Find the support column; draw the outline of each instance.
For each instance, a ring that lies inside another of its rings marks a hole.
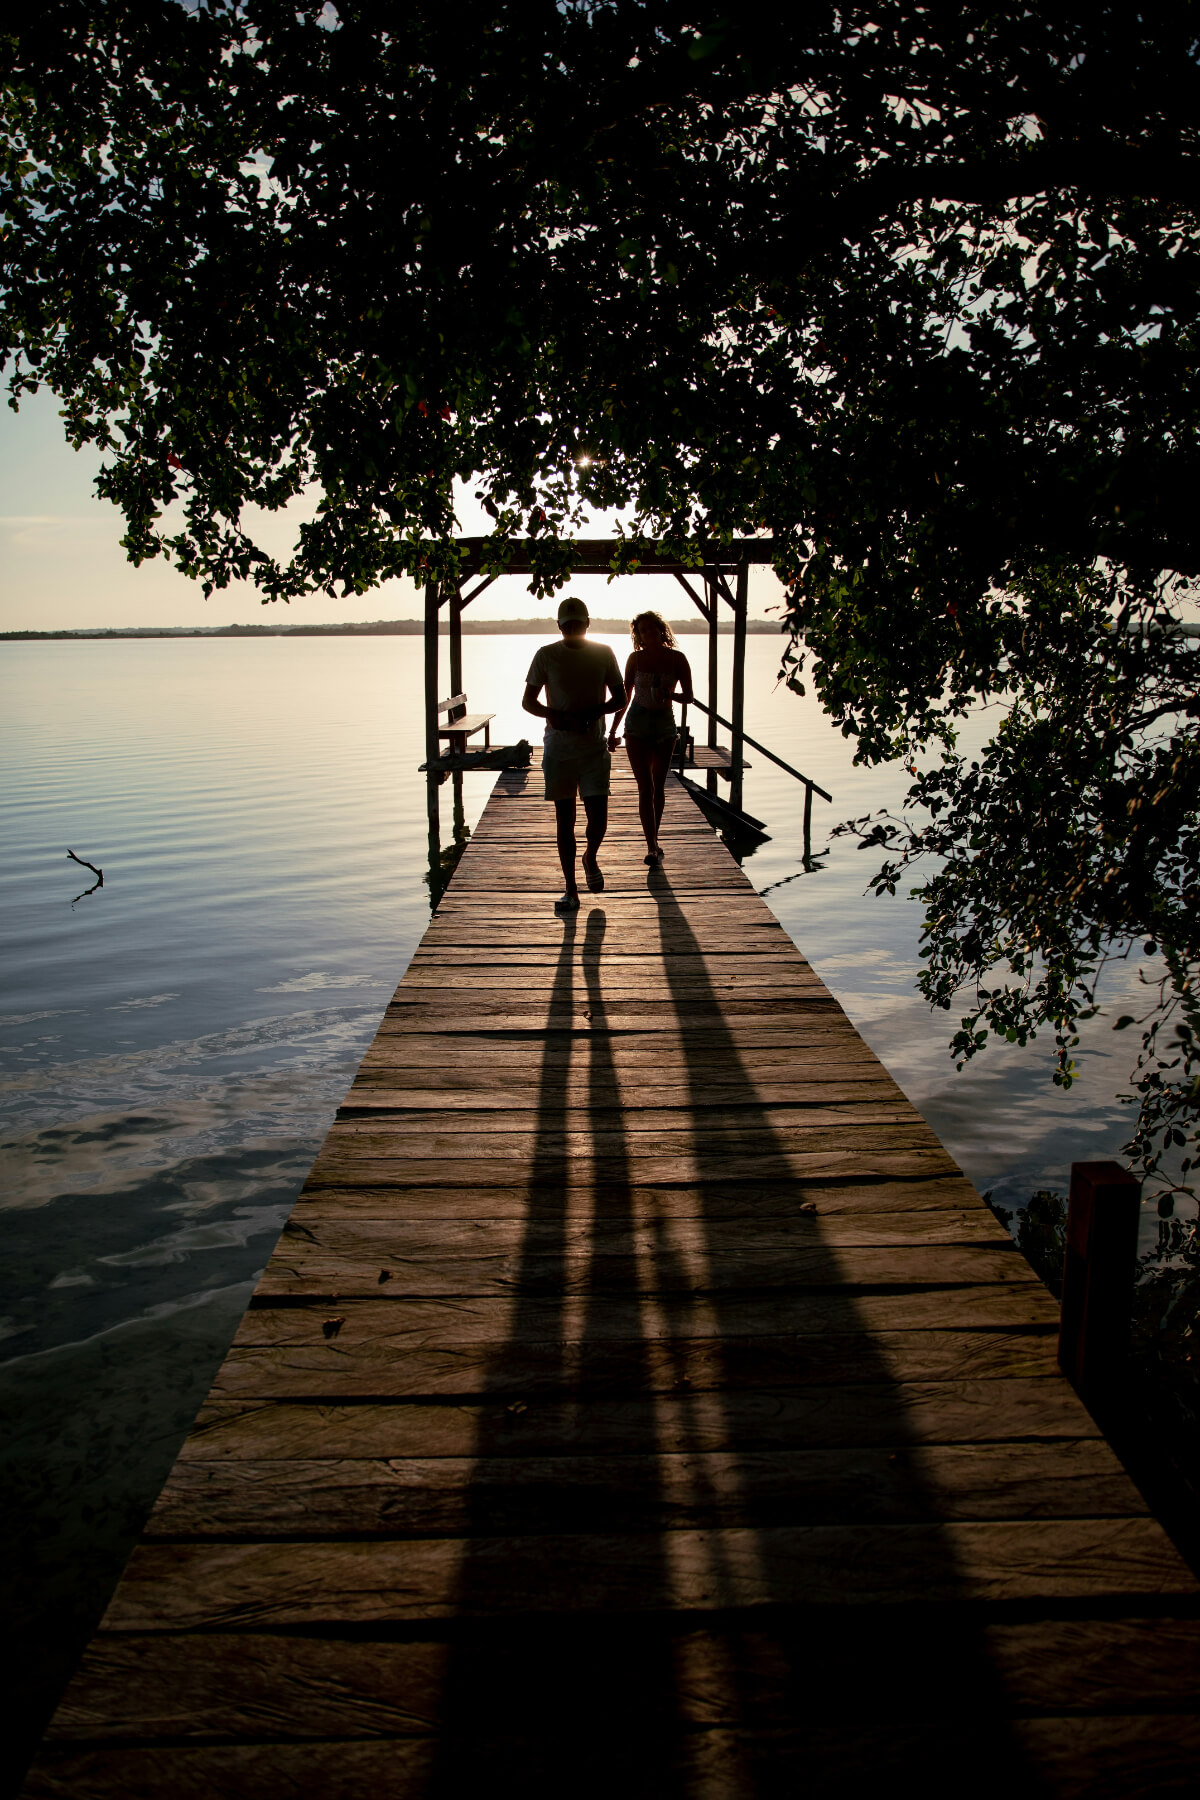
[[[434,760],[438,754],[438,736],[439,616],[440,599],[437,583],[428,583],[425,589],[424,654],[425,730],[426,760]]]
[[[718,684],[718,630],[719,594],[716,582],[706,572],[705,579],[705,590],[709,609],[708,630],[708,660],[707,697],[709,709],[707,725],[707,743],[710,748],[715,748],[718,740],[718,729],[715,715],[719,709]],[[718,779],[715,771],[710,770],[706,779],[707,791],[715,796],[718,792]]]
[[[1059,1365],[1089,1407],[1102,1409],[1112,1399],[1123,1372],[1127,1352],[1137,1256],[1140,1185],[1132,1173],[1114,1161],[1072,1164],[1069,1195],[1058,1354]]]
[[[730,799],[732,805],[739,811],[743,809],[744,709],[745,660],[748,599],[748,566],[744,563],[738,567],[735,591],[731,721],[732,725],[731,755],[733,764]]]
[[[461,586],[456,584],[449,597],[449,691],[453,696],[463,692],[462,645],[461,623],[462,617],[462,601]]]
[[[453,832],[455,844],[461,848],[467,841],[467,829],[465,823],[463,772],[459,770],[451,774],[452,793]]]
[[[425,729],[426,761],[431,763],[439,753],[438,727],[439,625],[439,591],[436,583],[427,583],[425,590],[424,656]],[[427,773],[427,809],[429,872],[431,905],[435,910],[441,898],[440,882],[441,860],[439,790],[441,775],[430,767]]]

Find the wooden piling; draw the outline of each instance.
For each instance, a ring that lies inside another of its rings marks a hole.
[[[738,567],[734,592],[734,627],[731,710],[732,721],[730,803],[735,810],[741,811],[743,807],[744,763],[745,753],[744,736],[745,666],[748,604],[748,566],[743,562]]]
[[[708,699],[707,742],[708,748],[715,749],[718,742],[717,714],[719,710],[719,593],[715,579],[708,575],[705,588],[709,608],[707,654],[707,693]],[[716,773],[710,770],[706,778],[707,792],[715,796],[719,787]]]
[[[1084,1401],[1101,1406],[1114,1392],[1126,1362],[1135,1274],[1141,1184],[1125,1167],[1113,1161],[1072,1164],[1068,1207],[1058,1357],[1060,1366]]]
[[[440,598],[437,584],[432,582],[425,586],[424,661],[425,744],[426,762],[435,760],[439,751],[438,731],[440,624],[439,610]]]
[[[462,630],[461,625],[463,608],[461,586],[456,583],[449,596],[448,609],[449,691],[452,696],[464,692],[462,658]]]

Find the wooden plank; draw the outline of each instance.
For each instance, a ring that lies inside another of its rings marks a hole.
[[[404,1302],[400,1311],[355,1301],[338,1310],[343,1323],[332,1337],[324,1331],[326,1309],[290,1308],[282,1315],[260,1307],[249,1316],[213,1383],[213,1398],[330,1399],[348,1401],[445,1397],[526,1400],[535,1395],[728,1391],[743,1388],[833,1385],[885,1380],[900,1382],[1057,1376],[1052,1320],[1040,1330],[945,1330],[797,1334],[762,1329],[734,1335],[723,1329],[727,1307],[709,1321],[710,1335],[685,1336],[686,1320],[677,1321],[677,1332],[653,1337],[595,1335],[609,1324],[604,1305],[593,1308],[595,1329],[583,1338],[569,1320],[559,1320],[561,1336],[505,1338],[498,1318],[492,1338],[467,1304],[438,1313],[438,1302]],[[743,1301],[737,1323],[753,1326],[752,1308]],[[362,1324],[362,1309],[369,1309],[375,1326]]]
[[[418,1187],[510,1187],[523,1183],[557,1183],[562,1190],[628,1194],[634,1184],[689,1187],[729,1184],[743,1176],[747,1181],[863,1180],[873,1177],[930,1177],[960,1173],[941,1148],[895,1148],[898,1127],[875,1150],[839,1133],[815,1134],[805,1147],[764,1153],[656,1156],[625,1154],[589,1158],[581,1166],[576,1147],[564,1141],[546,1155],[503,1156],[499,1149],[479,1149],[474,1138],[455,1147],[473,1154],[459,1161],[427,1144],[428,1156],[414,1150],[367,1158],[338,1154],[331,1150],[313,1166],[318,1179],[326,1185]]]
[[[947,1521],[934,1525],[825,1526],[671,1532],[666,1542],[641,1533],[458,1539],[163,1545],[144,1542],[135,1549],[103,1623],[110,1632],[350,1625],[417,1624],[446,1619],[548,1613],[694,1613],[779,1606],[1008,1605],[1036,1598],[1061,1604],[1102,1594],[1135,1607],[1149,1603],[1195,1604],[1200,1591],[1154,1519]]]
[[[977,1194],[957,1172],[934,1177],[848,1182],[778,1180],[672,1187],[637,1184],[626,1189],[632,1214],[663,1219],[702,1217],[709,1220],[806,1215],[826,1221],[826,1230],[836,1230],[844,1214],[852,1220],[895,1220],[897,1231],[906,1230],[905,1215],[924,1212],[981,1215],[988,1212]],[[492,1218],[527,1219],[531,1205],[528,1184],[427,1188],[416,1186],[328,1185],[311,1177],[298,1196],[292,1217],[298,1223],[308,1223],[310,1212],[322,1216],[379,1216],[382,1207],[389,1217]],[[570,1189],[573,1204],[599,1203],[605,1190],[573,1178]],[[823,1231],[824,1241],[837,1242]]]
[[[641,1111],[624,1118],[617,1109],[589,1121],[588,1108],[577,1109],[574,1119],[551,1093],[543,1104],[554,1116],[549,1129],[523,1111],[507,1114],[495,1109],[472,1123],[468,1143],[482,1146],[477,1154],[518,1153],[559,1145],[600,1153],[624,1145],[634,1154],[702,1153],[707,1145],[739,1148],[752,1135],[784,1151],[793,1143],[801,1147],[830,1129],[882,1134],[882,1140],[933,1146],[937,1138],[902,1097],[830,1101],[820,1097],[777,1109],[759,1108],[752,1122],[722,1114]],[[411,1143],[416,1154],[436,1154],[448,1137],[461,1144],[461,1127],[454,1107],[415,1114],[400,1108],[389,1114],[376,1107],[359,1111],[352,1106],[341,1110],[329,1133],[330,1154],[391,1154]]]
[[[469,1399],[457,1404],[363,1402],[355,1404],[207,1400],[181,1455],[187,1462],[220,1459],[420,1457],[714,1454],[730,1450],[883,1446],[889,1448],[908,1443],[989,1443],[1012,1439],[1096,1437],[1096,1425],[1069,1387],[1056,1379],[999,1377],[992,1380],[861,1384],[830,1388],[729,1390],[714,1400],[704,1392],[610,1397],[591,1393],[585,1410],[557,1397],[531,1398],[525,1405]]]
[[[589,1251],[556,1253],[516,1252],[402,1255],[390,1244],[376,1247],[375,1255],[329,1252],[318,1245],[291,1242],[275,1251],[255,1291],[264,1298],[309,1295],[332,1301],[387,1290],[405,1295],[558,1293],[567,1296],[620,1292],[640,1284],[647,1293],[719,1294],[732,1290],[863,1288],[1003,1283],[1028,1287],[1036,1280],[1022,1258],[1001,1246],[886,1247],[795,1252],[782,1260],[776,1252],[748,1248],[714,1266],[702,1258],[595,1254]]]
[[[670,1085],[641,1079],[620,1081],[604,1070],[595,1076],[583,1072],[554,1083],[555,1101],[570,1114],[578,1114],[580,1123],[611,1112],[627,1118],[630,1130],[647,1128],[642,1115],[691,1114],[694,1109],[716,1107],[735,1118],[740,1109],[753,1108],[756,1116],[775,1108],[801,1117],[815,1106],[884,1104],[894,1107],[905,1103],[902,1093],[891,1080],[863,1067],[848,1078],[826,1068],[814,1074],[801,1091],[790,1084]],[[409,1087],[398,1083],[395,1070],[373,1068],[356,1081],[337,1115],[339,1119],[389,1114],[394,1117],[469,1112],[538,1112],[546,1100],[537,1084],[499,1086],[497,1071],[480,1088],[451,1085],[454,1071],[446,1071],[446,1086]]]
[[[460,717],[449,721],[444,725],[438,727],[438,737],[450,737],[461,734],[470,735],[481,729],[494,718],[495,714],[464,714]]]
[[[566,1105],[565,1084],[551,1073],[540,1096],[540,1112],[551,1114],[557,1127],[565,1118],[573,1131],[590,1134],[594,1142],[652,1134],[665,1145],[677,1138],[694,1144],[744,1135],[745,1120],[737,1107],[710,1110],[693,1102],[666,1108],[646,1104],[626,1109],[618,1103],[622,1085],[599,1081],[595,1108],[581,1098],[574,1108]],[[833,1125],[849,1128],[897,1124],[918,1130],[935,1142],[929,1127],[894,1084],[878,1079],[868,1083],[798,1086],[782,1104],[752,1103],[754,1133],[783,1141],[790,1133]],[[391,1111],[375,1092],[360,1096],[353,1088],[331,1129],[338,1141],[354,1142],[461,1130],[457,1106],[437,1100],[421,1110],[405,1103],[402,1090]],[[509,1111],[493,1106],[485,1120],[471,1121],[470,1132],[507,1133],[526,1139],[547,1135],[527,1106]],[[655,1098],[638,1082],[644,1103]]]
[[[235,1737],[321,1740],[418,1737],[437,1733],[451,1657],[473,1681],[497,1680],[494,1642],[482,1633],[453,1646],[448,1641],[381,1641],[251,1635],[101,1637],[94,1642],[51,1730],[52,1741],[82,1738],[98,1744],[118,1738],[222,1741]],[[828,1626],[814,1643],[811,1625],[782,1616],[775,1624],[722,1633],[710,1628],[680,1633],[672,1640],[681,1675],[674,1696],[677,1719],[693,1727],[731,1726],[750,1714],[777,1727],[805,1720],[817,1725],[851,1710],[848,1689],[859,1692],[875,1667],[887,1671],[869,1714],[926,1717],[930,1702],[930,1663],[911,1654],[913,1621],[875,1617],[878,1649],[857,1635],[847,1642]],[[1200,1651],[1200,1620],[1109,1621],[1075,1619],[983,1625],[974,1640],[977,1661],[994,1671],[1015,1705],[1056,1723],[1062,1714],[1106,1716],[1138,1693],[1163,1727],[1171,1726],[1169,1709],[1190,1703]],[[937,1697],[946,1705],[985,1714],[989,1703],[976,1685],[976,1657],[967,1657],[967,1680],[949,1678]],[[756,1677],[751,1696],[730,1679],[731,1651],[739,1650]],[[610,1657],[618,1646],[597,1622],[595,1655]],[[577,1669],[582,1645],[575,1643],[570,1663]]]
[[[1105,1444],[1087,1440],[1002,1444],[725,1453],[632,1455],[532,1458],[281,1459],[177,1464],[145,1530],[147,1541],[254,1536],[264,1538],[413,1537],[531,1534],[554,1530],[586,1533],[809,1525],[936,1522],[943,1519],[1123,1517],[1145,1512],[1144,1502]]]
[[[626,1729],[585,1743],[589,1794],[675,1792],[709,1798],[752,1794],[748,1779],[825,1795],[872,1790],[879,1782],[901,1786],[919,1761],[928,1791],[953,1792],[953,1777],[988,1743],[988,1759],[974,1791],[998,1800],[1022,1781],[1067,1800],[1140,1800],[1144,1795],[1192,1794],[1200,1744],[1200,1722],[1191,1717],[1134,1715],[1113,1719],[1014,1721],[1011,1741],[992,1717],[942,1712],[930,1708],[902,1719],[827,1717],[796,1730],[732,1729],[686,1730],[660,1715],[620,1709]],[[449,1781],[462,1793],[485,1785],[496,1767],[517,1759],[528,1791],[553,1793],[566,1759],[580,1748],[580,1725],[565,1738],[560,1721],[578,1717],[578,1707],[556,1713],[557,1728],[539,1733],[527,1724],[460,1737],[450,1743],[423,1736],[320,1742],[245,1742],[161,1748],[139,1744],[75,1751],[59,1744],[42,1753],[24,1791],[30,1800],[108,1800],[109,1796],[169,1794],[173,1800],[277,1800],[280,1794],[320,1793],[322,1800],[358,1800],[362,1794],[387,1794],[400,1800],[446,1792]],[[612,1682],[592,1689],[613,1717]],[[659,1692],[668,1663],[664,1653],[653,1685]]]
[[[404,1156],[422,1160],[454,1155],[474,1159],[534,1162],[556,1157],[609,1163],[616,1158],[643,1166],[679,1161],[695,1171],[684,1179],[715,1178],[719,1167],[730,1180],[742,1173],[752,1177],[774,1159],[782,1173],[790,1155],[838,1150],[851,1140],[860,1151],[916,1149],[936,1154],[940,1146],[930,1128],[906,1107],[872,1109],[848,1106],[795,1115],[757,1133],[748,1121],[703,1118],[684,1128],[639,1132],[599,1123],[591,1129],[571,1130],[567,1121],[532,1126],[523,1114],[510,1130],[500,1130],[494,1114],[463,1132],[452,1116],[439,1126],[419,1123],[409,1130],[401,1117],[390,1130],[387,1120],[372,1117],[335,1120],[315,1168],[351,1163],[366,1170],[374,1160]]]
[[[619,1227],[575,1212],[567,1222],[549,1217],[528,1221],[516,1213],[495,1215],[488,1199],[474,1194],[472,1244],[546,1250],[559,1244],[651,1254],[668,1245],[673,1252],[712,1255],[744,1250],[745,1219],[713,1217],[697,1195],[688,1211],[680,1207],[665,1220],[659,1210],[631,1195],[630,1223]],[[798,1198],[781,1187],[781,1199],[773,1214],[765,1214],[755,1234],[757,1251],[775,1246],[782,1254],[797,1245],[830,1249],[894,1245],[909,1248],[936,1244],[995,1243],[1008,1248],[997,1220],[983,1206],[970,1210],[856,1211],[825,1218],[805,1213]],[[403,1223],[376,1189],[374,1209],[360,1206],[350,1213],[333,1197],[327,1206],[311,1200],[294,1210],[284,1240],[299,1238],[336,1254],[352,1253],[374,1259],[383,1247],[409,1242],[404,1255],[422,1254],[425,1248],[462,1249],[462,1221],[429,1206],[424,1216],[415,1208],[407,1208]]]
[[[1035,1328],[1054,1331],[1059,1311],[1043,1285],[1032,1281],[988,1286],[955,1285],[906,1291],[819,1290],[722,1296],[718,1307],[711,1298],[674,1293],[657,1296],[653,1309],[644,1306],[639,1295],[597,1295],[588,1315],[597,1339],[623,1338],[646,1344],[682,1336],[751,1337],[787,1331],[798,1339],[830,1334]],[[512,1334],[513,1297],[459,1295],[416,1299],[394,1296],[382,1300],[387,1284],[368,1300],[349,1297],[339,1306],[338,1357],[345,1360],[356,1334],[400,1347],[407,1335],[435,1329],[456,1332],[464,1342]],[[275,1303],[255,1297],[233,1343],[259,1341],[261,1312],[281,1344],[297,1333],[313,1341],[325,1331],[326,1315],[322,1308]],[[569,1315],[560,1300],[526,1296],[520,1302],[521,1341],[570,1340]]]
[[[582,1053],[563,1074],[578,1073],[603,1061],[620,1073],[660,1066],[666,1081],[696,1080],[747,1087],[761,1074],[800,1085],[824,1056],[833,1062],[887,1073],[865,1045],[829,1006],[809,1005],[780,1025],[747,1028],[737,1018],[720,1025],[704,1014],[693,1016],[686,1039],[671,1027],[651,1033],[642,1022],[627,1024],[599,1039],[590,1033],[575,1046]],[[423,1037],[413,1030],[406,1008],[396,1008],[384,1017],[363,1065],[368,1072],[374,1065],[414,1066],[427,1045],[433,1070],[443,1061],[449,1070],[527,1069],[535,1075],[545,1063],[545,1036],[510,1035],[486,1025],[472,1037],[451,1019],[447,1026],[434,1021]],[[721,1068],[711,1054],[721,1043],[730,1052],[726,1068]]]
[[[839,1148],[757,1156],[748,1154],[732,1164],[714,1159],[698,1165],[691,1158],[639,1158],[636,1172],[629,1159],[569,1166],[561,1156],[549,1172],[529,1158],[489,1157],[458,1161],[446,1156],[420,1158],[410,1154],[376,1158],[369,1164],[334,1157],[318,1159],[313,1174],[323,1187],[360,1189],[365,1186],[424,1189],[442,1186],[452,1190],[520,1187],[557,1169],[562,1189],[579,1194],[629,1194],[636,1188],[724,1189],[743,1177],[748,1185],[837,1181],[854,1182],[908,1178],[927,1180],[961,1174],[944,1150],[867,1150],[839,1136]]]

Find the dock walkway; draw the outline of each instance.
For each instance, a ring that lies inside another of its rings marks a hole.
[[[553,916],[554,840],[537,768],[503,775],[338,1115],[230,1351],[31,1774],[28,1795],[216,1797],[474,1795],[841,1796],[917,1786],[926,1794],[1124,1795],[1194,1791],[1200,1758],[1198,1586],[1055,1365],[1056,1308],[1028,1266],[678,786],[670,787],[661,873],[644,868],[632,782],[621,758],[604,856],[607,888],[566,921]]]

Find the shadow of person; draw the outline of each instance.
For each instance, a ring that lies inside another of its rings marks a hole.
[[[679,1443],[694,1442],[689,1470],[704,1512],[728,1527],[705,1538],[696,1574],[721,1613],[710,1632],[689,1640],[677,1673],[705,1691],[713,1730],[727,1745],[736,1792],[856,1794],[919,1770],[925,1793],[958,1793],[967,1767],[973,1793],[1040,1792],[1009,1729],[1007,1697],[991,1665],[985,1633],[946,1526],[946,1499],[922,1478],[920,1434],[837,1251],[822,1242],[819,1219],[799,1210],[809,1202],[802,1161],[777,1108],[764,1106],[748,1053],[770,1035],[798,1038],[806,1004],[782,993],[739,1001],[716,991],[685,902],[676,897],[668,868],[649,874],[680,1067],[694,1128],[688,1180],[695,1208],[655,1222],[654,1267],[669,1282],[684,1254],[708,1305],[719,1364],[709,1364],[707,1393],[692,1392],[676,1416]],[[727,1455],[705,1458],[717,1410]],[[711,896],[697,909],[712,921]]]
[[[632,1186],[602,979],[606,913],[590,909],[580,943],[576,915],[567,914],[548,1004],[528,1189],[507,1339],[496,1350],[481,1398],[467,1539],[457,1592],[432,1792],[459,1796],[499,1782],[539,1795],[681,1794],[671,1636],[646,1629],[646,1619],[669,1612],[670,1582],[656,1530],[659,1509],[654,1412],[649,1408],[633,1230]],[[498,1562],[521,1565],[527,1586],[521,1593],[497,1579]],[[617,1557],[623,1563],[612,1604],[605,1604],[603,1569]],[[635,1554],[611,1535],[640,1525]]]

